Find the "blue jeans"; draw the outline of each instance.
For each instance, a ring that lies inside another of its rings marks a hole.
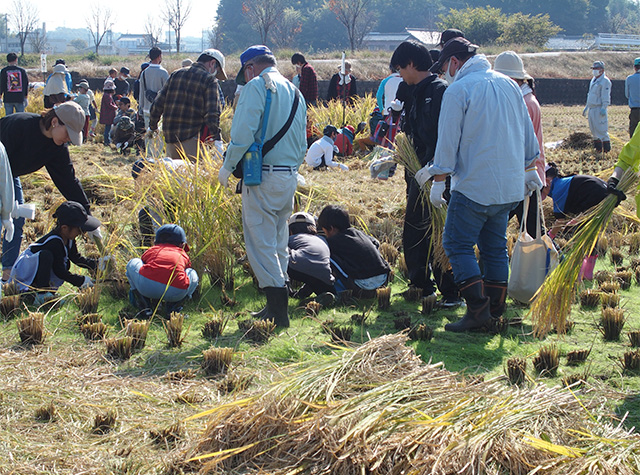
[[[14,239],[10,242],[6,241],[3,235],[2,250],[2,256],[1,261],[3,269],[10,269],[13,265],[19,256],[23,232],[24,218],[13,219],[15,231],[14,229]],[[24,204],[23,193],[20,178],[18,177],[14,177],[14,190],[15,200],[20,204]]]
[[[142,260],[138,258],[134,258],[129,261],[126,268],[126,275],[133,290],[136,290],[145,297],[152,299],[162,300],[166,302],[177,302],[187,297],[191,298],[197,287],[199,282],[198,276],[195,270],[189,268],[185,271],[189,279],[189,287],[186,289],[181,289],[169,286],[149,279],[140,275],[139,271],[143,264]]]
[[[483,206],[469,199],[460,193],[453,190],[448,208],[443,238],[443,246],[451,264],[455,280],[458,284],[470,278],[481,274],[474,250],[474,244],[478,245],[484,268],[484,279],[503,283],[508,280],[508,260],[506,232],[509,213],[518,203],[511,203]]]
[[[9,115],[15,112],[24,112],[25,107],[23,102],[19,103],[9,103],[5,102],[4,104],[6,115]]]
[[[113,124],[105,124],[104,133],[103,135],[104,145],[109,145],[111,141],[110,138],[110,132],[112,125]]]

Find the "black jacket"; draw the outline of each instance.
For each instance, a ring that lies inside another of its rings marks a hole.
[[[423,80],[415,86],[413,93],[413,103],[409,112],[408,119],[411,127],[406,131],[412,138],[416,152],[423,167],[434,158],[435,151],[438,135],[438,123],[443,95],[447,87],[446,82],[440,79],[435,75],[431,75]]]
[[[387,273],[390,269],[389,265],[383,258],[378,250],[378,244],[376,240],[357,229],[351,227],[327,239],[330,251],[331,259],[346,273],[349,278],[356,279],[364,279]]]
[[[80,267],[88,269],[95,270],[97,266],[97,260],[93,259],[88,259],[79,254],[75,240],[73,240],[67,245],[67,249],[65,252],[65,245],[61,239],[52,239],[45,243],[48,238],[53,235],[60,235],[54,230],[37,240],[31,247],[31,252],[36,253],[45,250],[50,251],[53,256],[52,271],[57,277],[79,288],[84,283],[84,277],[70,272],[70,263],[72,262]]]

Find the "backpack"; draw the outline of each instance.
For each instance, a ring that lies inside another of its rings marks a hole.
[[[146,100],[150,103],[154,102],[157,95],[157,91],[154,91],[147,89],[146,84],[144,73],[143,72],[142,77],[143,84],[145,91],[145,96]]]
[[[400,118],[394,122],[393,114],[389,113],[384,119],[379,121],[372,135],[373,141],[382,146],[393,150],[394,146],[395,137],[399,129]]]

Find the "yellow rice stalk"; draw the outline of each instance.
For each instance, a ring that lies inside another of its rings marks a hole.
[[[322,130],[325,126],[330,124],[339,128],[345,125],[351,125],[355,128],[360,122],[364,122],[368,124],[369,115],[376,105],[376,99],[370,93],[365,96],[353,99],[344,103],[340,100],[334,100],[330,101],[326,104],[320,104],[316,106],[310,106],[307,111],[308,119],[313,126],[317,128],[316,134],[321,134]],[[344,124],[343,121],[343,113],[344,115]]]
[[[576,284],[582,264],[584,258],[592,253],[600,237],[604,234],[616,207],[617,197],[613,195],[609,195],[601,202],[576,219],[577,229],[567,246],[569,250],[565,255],[564,259],[546,279],[534,297],[530,312],[534,328],[534,333],[537,337],[541,337],[549,333],[555,327],[564,329],[566,320],[570,313],[576,290]],[[638,176],[631,167],[624,174],[618,185],[618,189],[625,193],[629,192],[638,183]]]

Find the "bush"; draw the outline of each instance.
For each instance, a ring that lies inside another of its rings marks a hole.
[[[543,48],[547,42],[549,38],[559,33],[562,29],[551,22],[549,18],[548,14],[531,16],[520,13],[516,13],[507,17],[506,21],[503,27],[503,32],[498,39],[498,42],[502,44],[509,44],[513,43],[528,44]]]

